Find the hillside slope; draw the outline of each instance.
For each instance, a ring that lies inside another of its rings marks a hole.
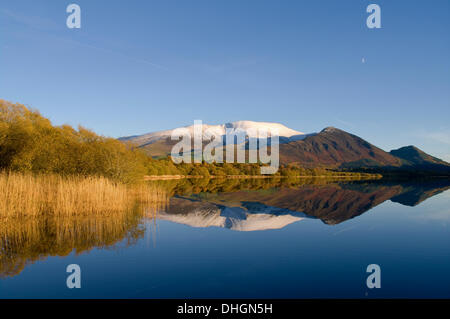
[[[320,165],[330,167],[338,167],[344,164],[348,167],[352,167],[369,166],[373,167],[386,166],[398,166],[402,163],[398,158],[393,155],[388,153],[357,136],[333,127],[327,127],[318,134],[307,137],[303,140],[296,141],[280,145],[280,162],[284,164],[292,163],[296,163],[306,167],[316,166]]]

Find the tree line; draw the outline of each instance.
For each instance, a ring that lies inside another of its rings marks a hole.
[[[192,163],[188,164],[184,163],[178,164],[174,163],[170,157],[155,159],[149,158],[148,171],[148,175],[174,175],[211,177],[212,176],[255,176],[260,175],[260,167],[265,164],[253,163],[208,163],[204,161],[201,163]],[[292,163],[285,165],[280,165],[279,169],[273,176],[293,177],[302,176],[342,176],[363,177],[370,174],[362,174],[355,172],[351,173],[347,172],[339,172],[322,167],[310,168],[305,168]]]
[[[30,109],[21,104],[14,104],[0,99],[0,169],[13,171],[39,173],[54,173],[63,175],[102,176],[118,181],[129,183],[135,182],[142,178],[147,172],[148,157],[138,150],[115,139],[97,135],[92,131],[81,126],[76,129],[68,125],[54,126],[36,110]]]

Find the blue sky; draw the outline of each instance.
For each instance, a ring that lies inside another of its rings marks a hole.
[[[0,2],[0,98],[37,108],[55,124],[83,125],[101,134],[115,137],[138,134],[192,124],[196,118],[210,125],[239,120],[274,121],[304,132],[316,132],[327,126],[335,126],[360,136],[386,150],[412,144],[436,156],[450,161],[450,0],[424,1],[311,1],[226,0],[161,1],[49,0],[31,1],[18,0]],[[78,30],[66,28],[66,6],[76,2],[82,9],[82,28]],[[365,23],[367,17],[366,8],[369,3],[380,4],[382,29],[368,29]]]

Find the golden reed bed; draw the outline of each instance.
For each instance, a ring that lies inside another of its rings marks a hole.
[[[129,210],[139,204],[151,207],[164,206],[167,201],[167,195],[163,188],[157,185],[152,185],[144,183],[131,186],[114,182],[102,177],[64,177],[56,175],[38,175],[2,172],[0,176],[0,218],[31,216],[35,217],[39,216],[90,215],[97,214],[106,215]]]
[[[63,177],[56,175],[37,175],[14,173],[0,173],[0,278],[17,275],[26,265],[49,256],[65,256],[74,250],[79,253],[98,247],[111,247],[127,239],[128,244],[144,236],[144,228],[140,227],[145,218],[154,218],[157,212],[166,208],[168,200],[167,193],[162,186],[146,183],[131,186],[113,182],[102,177]]]

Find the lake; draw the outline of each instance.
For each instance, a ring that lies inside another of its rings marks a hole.
[[[165,207],[151,213],[127,212],[119,216],[50,218],[46,220],[9,220],[0,227],[0,298],[450,298],[450,180],[349,182],[329,181],[284,182],[262,181],[194,181],[165,181],[171,198]],[[81,269],[81,289],[68,289],[66,266],[77,263]],[[369,264],[378,264],[381,270],[381,288],[369,289],[366,284]]]

